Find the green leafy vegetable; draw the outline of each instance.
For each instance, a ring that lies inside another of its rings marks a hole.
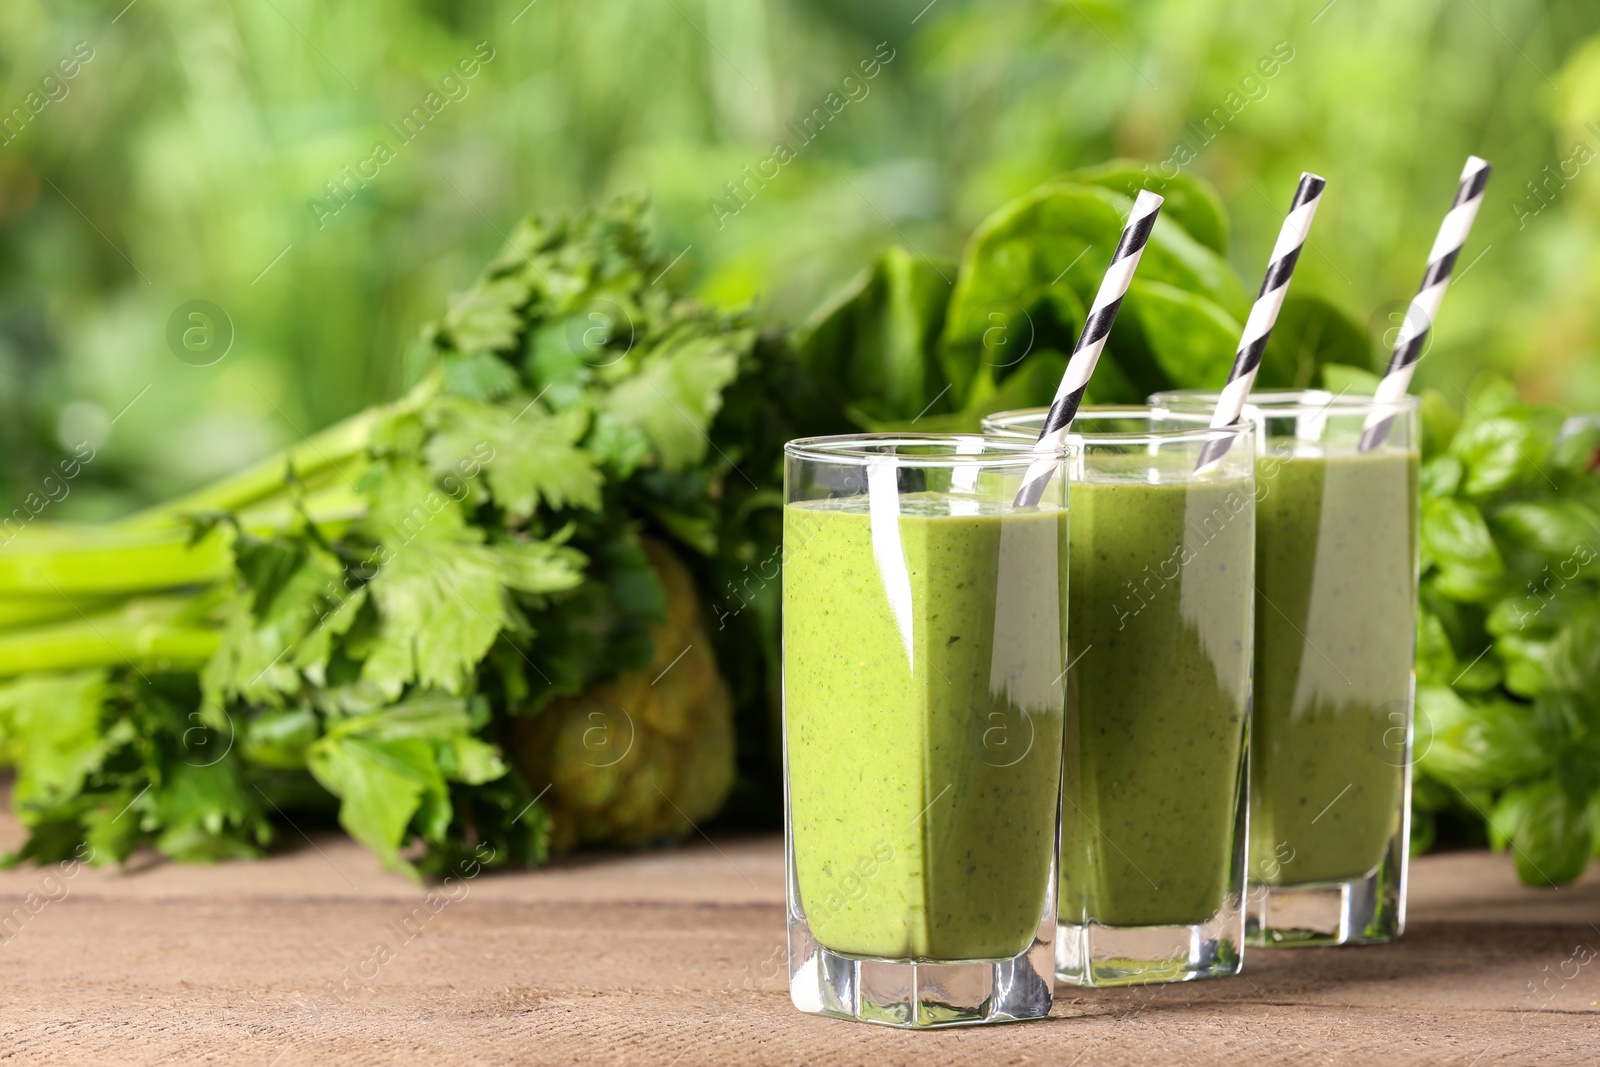
[[[1370,346],[1359,326],[1332,304],[1312,294],[1292,291],[1286,298],[1268,343],[1257,380],[1268,387],[1308,388],[1320,383],[1324,388],[1337,391],[1354,384],[1353,392],[1370,394],[1376,383]]]
[[[1169,180],[1150,174],[1148,167],[1127,160],[1116,160],[1097,166],[1075,170],[1063,176],[1064,181],[1101,186],[1120,192],[1131,199],[1143,188],[1159,193],[1164,199],[1162,215],[1180,224],[1194,239],[1220,255],[1226,255],[1228,250],[1228,225],[1221,199],[1209,185],[1182,171]]]
[[[1600,663],[1600,518],[1594,437],[1575,446],[1560,435],[1565,419],[1553,409],[1524,405],[1508,381],[1486,376],[1470,389],[1464,411],[1457,413],[1437,394],[1424,394],[1423,604],[1418,633],[1418,716],[1432,728],[1418,765],[1427,785],[1416,793],[1422,816],[1458,808],[1470,821],[1485,820],[1490,842],[1513,851],[1519,876],[1531,884],[1562,884],[1580,876],[1600,834]]]
[[[712,639],[696,630],[699,689],[653,688],[646,714],[653,724],[695,721],[697,733],[642,730],[637,751],[680,814],[666,821],[636,796],[622,809],[583,810],[605,829],[558,824],[576,809],[558,780],[529,781],[547,754],[523,744],[517,766],[502,755],[520,720],[538,721],[554,703],[679,653],[658,646],[653,626],[700,603],[686,577],[669,605],[659,575],[676,564],[664,542],[648,557],[641,536],[650,531],[711,562],[761,553],[776,534],[751,534],[758,513],[743,492],[721,493],[737,461],[759,462],[768,485],[776,472],[767,433],[786,430],[782,419],[718,427],[724,394],[740,376],[780,376],[781,351],[756,359],[752,327],[673,296],[643,235],[640,203],[628,201],[607,212],[521,224],[485,274],[425,336],[434,367],[404,399],[330,429],[296,450],[127,523],[88,531],[41,529],[0,551],[0,597],[16,627],[0,631],[0,668],[10,641],[14,679],[0,686],[0,741],[19,774],[14,803],[33,832],[19,857],[55,859],[88,842],[100,862],[119,860],[143,843],[185,860],[253,855],[275,837],[274,823],[336,820],[392,868],[438,870],[486,842],[498,862],[540,863],[554,840],[641,843],[685,832],[718,809],[733,779],[732,705],[717,674]],[[74,618],[81,596],[98,614]]]
[[[943,374],[934,354],[944,323],[954,264],[937,264],[900,248],[891,248],[815,313],[800,348],[820,384],[829,391],[839,409],[853,408],[858,419],[892,421],[905,411],[920,412],[934,404],[937,411],[949,411],[948,404],[938,408]],[[1007,321],[989,322],[997,346],[1012,343]]]
[[[1126,308],[1138,321],[1155,363],[1170,381],[1192,382],[1204,387],[1219,388],[1226,383],[1243,325],[1210,300],[1163,283],[1135,280],[1126,298]]]
[[[1046,405],[1051,399],[1138,191],[1154,181],[1140,164],[1116,160],[1103,166],[1068,173],[999,208],[974,231],[958,264],[929,260],[909,250],[891,249],[827,303],[799,334],[796,345],[800,359],[857,427],[875,430],[973,431],[984,416],[1002,409]],[[1197,180],[1182,175],[1158,187],[1167,200],[1089,389],[1092,402],[1141,402],[1150,392],[1179,387],[1218,386],[1227,379],[1254,282],[1246,287],[1225,259],[1227,226],[1216,193]],[[1319,369],[1331,363],[1371,365],[1364,334],[1345,314],[1316,298],[1288,299],[1260,378],[1262,386],[1310,385]]]

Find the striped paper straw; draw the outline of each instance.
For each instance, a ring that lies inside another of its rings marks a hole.
[[[1323,177],[1304,171],[1301,176],[1291,208],[1281,228],[1256,300],[1244,326],[1234,362],[1211,422],[1213,428],[1229,427],[1237,423],[1241,417],[1271,333],[1284,301],[1293,272],[1315,216],[1325,184]],[[1208,442],[1201,451],[1196,470],[1218,463],[1231,447],[1232,436]]]
[[[1429,256],[1428,267],[1418,292],[1408,308],[1389,367],[1374,395],[1377,404],[1396,404],[1406,395],[1416,364],[1423,354],[1427,338],[1437,316],[1454,266],[1479,210],[1491,169],[1490,164],[1479,157],[1470,156],[1464,168],[1453,203],[1441,225]],[[1383,443],[1393,416],[1375,412],[1367,419],[1360,445],[1361,451],[1367,451]]]
[[[1059,462],[1059,452],[1080,403],[1154,225],[1164,198],[1144,189],[1138,195],[1049,410],[1034,452],[1040,456],[1031,464],[1014,503],[1018,507],[1032,507],[1038,503]]]

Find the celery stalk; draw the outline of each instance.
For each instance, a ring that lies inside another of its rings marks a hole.
[[[296,446],[276,454],[218,482],[137,513],[117,523],[123,529],[139,529],[169,524],[188,515],[240,510],[277,496],[286,490],[290,470],[302,482],[310,481],[324,472],[354,467],[368,447],[372,428],[381,412],[368,410],[322,431]],[[349,477],[354,478],[357,472],[347,471]]]
[[[59,620],[78,617],[80,611],[93,614],[108,610],[117,603],[116,598],[96,597],[80,597],[73,599],[56,595],[40,596],[17,596],[0,598],[0,629],[23,626],[35,626]]]
[[[269,457],[240,472],[185,495],[137,513],[117,524],[125,529],[163,525],[184,516],[222,511],[237,512],[287,494],[289,471],[306,487],[314,489],[340,485],[353,489],[353,483],[363,469],[374,431],[388,418],[418,409],[441,390],[442,382],[437,374],[425,378],[398,402],[366,410],[306,438],[303,442]]]
[[[232,529],[218,526],[194,542],[190,530],[179,526],[161,529],[58,534],[47,531],[14,542],[0,553],[0,595],[48,596],[102,595],[215,583],[230,574]]]
[[[0,676],[132,665],[141,670],[198,670],[217,648],[220,638],[214,628],[194,623],[191,598],[177,597],[132,602],[114,610],[91,615],[81,615],[67,621],[0,633]]]
[[[134,593],[212,584],[231,574],[234,529],[220,524],[195,541],[192,528],[171,522],[158,526],[123,527],[39,526],[0,549],[0,626],[73,614],[89,602]],[[239,524],[249,532],[263,536],[284,530],[306,514],[328,536],[336,536],[365,513],[365,502],[353,489],[338,485],[307,496],[299,508],[291,501],[266,501],[238,515]]]

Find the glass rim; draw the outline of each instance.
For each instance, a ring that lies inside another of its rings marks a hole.
[[[1065,447],[1070,449],[1075,442],[1094,447],[1132,445],[1156,442],[1169,445],[1203,444],[1224,440],[1236,442],[1252,434],[1255,426],[1245,420],[1228,427],[1211,427],[1209,415],[1159,408],[1149,405],[1088,405],[1080,409],[1065,439]],[[1079,419],[1119,418],[1149,420],[1157,416],[1191,424],[1173,429],[1153,429],[1086,433],[1077,429]],[[1037,407],[998,412],[984,417],[983,422],[986,427],[1003,427],[997,432],[1004,433],[1003,424],[1008,420],[1019,422],[1042,418],[1049,408]]]
[[[1363,394],[1334,393],[1324,389],[1262,389],[1250,391],[1245,408],[1255,408],[1268,417],[1294,417],[1336,414],[1341,415],[1402,414],[1420,409],[1420,398],[1408,394],[1394,401],[1380,401],[1375,397]],[[1152,393],[1149,398],[1152,406],[1164,399],[1208,404],[1214,407],[1221,395],[1219,390],[1177,389]]]
[[[863,432],[857,433],[804,437],[788,441],[783,448],[786,458],[841,465],[863,465],[891,458],[897,467],[938,469],[965,466],[1023,470],[1041,458],[1031,441],[1019,437],[985,433],[946,433]],[[946,446],[952,449],[947,454],[903,454],[891,448],[900,447]],[[962,443],[978,442],[983,450],[975,452],[956,452]]]

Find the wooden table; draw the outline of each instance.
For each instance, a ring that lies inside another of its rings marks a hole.
[[[141,859],[123,871],[27,869],[0,872],[0,1058],[26,1063],[208,1062],[283,1067],[332,1063],[860,1063],[1221,1064],[1303,1062],[1369,1064],[1600,1063],[1600,962],[1577,963],[1600,950],[1600,867],[1573,888],[1537,891],[1518,886],[1507,858],[1478,853],[1427,857],[1415,865],[1409,932],[1390,947],[1252,952],[1239,979],[1102,992],[1062,989],[1052,1018],[1025,1025],[916,1033],[802,1016],[790,1007],[785,982],[781,842],[774,838],[702,840],[680,850],[575,859],[535,873],[477,876],[434,894],[380,870],[370,856],[342,838],[320,839],[267,861],[195,868]],[[0,846],[17,841],[16,827],[0,822]]]

